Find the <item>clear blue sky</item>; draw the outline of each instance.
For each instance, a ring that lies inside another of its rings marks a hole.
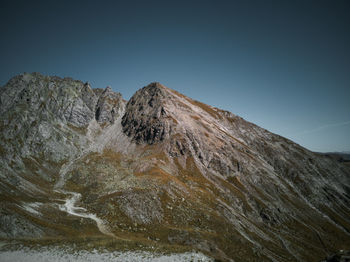
[[[39,72],[50,75],[67,76],[90,82],[94,88],[110,85],[127,99],[138,89],[154,81],[158,81],[195,99],[232,112],[273,132],[289,138],[307,148],[316,151],[350,151],[350,1],[331,0],[327,1],[292,0],[230,1],[48,1],[0,1],[0,85],[4,85],[12,76],[25,72]]]

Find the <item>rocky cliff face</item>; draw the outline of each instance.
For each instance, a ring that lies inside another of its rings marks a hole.
[[[144,143],[153,144],[162,141],[171,135],[172,122],[167,115],[163,106],[168,98],[164,87],[163,87],[158,83],[151,83],[150,85],[136,92],[127,104],[125,114],[122,121],[123,131],[137,143]]]
[[[0,156],[0,192],[1,200],[0,237],[13,238],[46,236],[70,238],[77,234],[82,237],[99,235],[108,229],[107,239],[112,236],[124,243],[141,243],[142,247],[152,246],[162,250],[194,248],[220,260],[251,261],[317,261],[338,250],[350,248],[350,167],[324,155],[313,153],[290,141],[257,126],[229,112],[200,103],[158,83],[152,83],[136,92],[127,103],[111,89],[91,89],[89,84],[67,78],[48,77],[37,74],[24,74],[11,79],[8,84],[0,89]],[[68,215],[59,208],[62,199],[69,197],[69,191],[81,193],[80,205],[104,221],[105,228],[101,231],[89,220]]]

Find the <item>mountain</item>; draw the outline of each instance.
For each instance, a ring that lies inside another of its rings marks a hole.
[[[77,246],[100,247],[124,250],[146,250],[175,253],[197,250],[212,258],[223,261],[318,261],[340,250],[350,250],[350,167],[330,157],[310,151],[287,139],[257,126],[232,113],[196,101],[158,83],[153,83],[139,90],[127,101],[111,89],[92,89],[90,84],[68,78],[26,73],[13,78],[0,89],[0,238],[44,245],[48,243],[68,243]]]
[[[335,159],[339,162],[350,162],[350,154],[345,152],[329,152],[325,153],[320,153],[325,155],[327,156]]]

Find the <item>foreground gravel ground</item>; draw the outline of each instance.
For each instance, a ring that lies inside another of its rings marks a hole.
[[[202,262],[213,261],[213,260],[200,253],[194,253],[172,254],[168,255],[156,254],[142,251],[138,252],[100,252],[96,250],[91,252],[85,251],[80,251],[68,252],[60,248],[55,248],[52,247],[48,248],[42,248],[35,250],[25,248],[18,250],[0,251],[0,262],[49,262],[53,261],[62,262],[72,261],[81,262],[115,261],[126,262],[137,261],[168,262],[179,262],[185,261]]]

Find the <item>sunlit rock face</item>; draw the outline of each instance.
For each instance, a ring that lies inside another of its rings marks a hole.
[[[0,200],[0,237],[8,239],[32,238],[37,239],[45,237],[70,239],[77,236],[85,237],[116,238],[128,247],[137,242],[139,248],[153,247],[166,251],[186,252],[188,248],[198,250],[213,258],[228,261],[318,261],[339,250],[350,248],[350,169],[348,163],[309,151],[291,141],[248,122],[234,114],[196,101],[156,82],[139,90],[127,101],[109,87],[92,89],[90,84],[68,78],[50,77],[35,73],[16,76],[0,89]],[[75,216],[58,207],[75,192],[81,194],[81,199],[75,202],[74,210],[84,210],[85,215]],[[89,216],[104,225],[102,233]]]

